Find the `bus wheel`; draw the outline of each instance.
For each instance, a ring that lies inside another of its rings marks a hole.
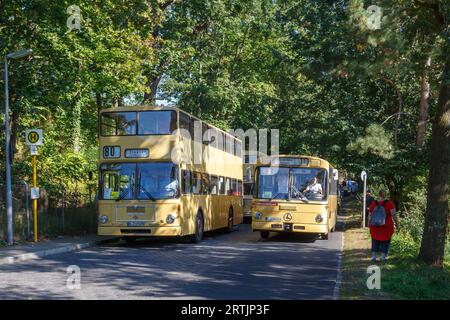
[[[326,240],[328,240],[329,236],[328,233],[326,234],[321,234],[321,239]]]
[[[193,243],[198,243],[202,240],[204,231],[204,222],[202,213],[199,211],[196,216],[195,221],[195,232],[193,236],[192,234],[191,241]]]
[[[233,210],[231,207],[229,208],[228,217],[227,232],[230,233],[233,231],[234,220],[233,215]]]
[[[262,231],[260,232],[261,238],[265,239],[268,239],[270,235],[270,232],[268,231]]]

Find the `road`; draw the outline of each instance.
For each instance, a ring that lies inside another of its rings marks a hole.
[[[236,226],[236,231],[229,234],[221,232],[207,234],[205,240],[198,244],[180,243],[174,240],[162,240],[152,239],[140,241],[132,245],[121,241],[90,248],[75,252],[50,256],[40,259],[5,265],[0,265],[0,299],[332,299],[338,270],[338,260],[342,243],[342,232],[338,230],[330,235],[328,241],[301,235],[274,235],[268,240],[261,240],[258,233],[253,233],[248,224]],[[71,264],[80,267],[80,289],[67,286],[68,273],[67,269]]]

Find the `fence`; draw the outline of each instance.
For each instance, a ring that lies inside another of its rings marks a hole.
[[[48,191],[40,187],[40,198],[38,201],[38,233],[39,237],[53,237],[61,235],[75,235],[92,234],[96,232],[97,222],[95,189],[91,186],[88,193],[74,192],[68,192],[62,187],[58,190]],[[15,240],[28,240],[33,238],[33,218],[32,201],[30,197],[29,187],[24,181],[13,184],[12,188],[13,196],[13,208],[14,236]],[[5,188],[3,184],[0,184],[0,239],[6,238],[6,231],[7,227],[5,203]]]

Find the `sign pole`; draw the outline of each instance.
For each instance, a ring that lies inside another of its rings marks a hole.
[[[25,140],[26,144],[30,146],[30,152],[32,157],[33,169],[33,186],[31,189],[31,198],[33,201],[33,224],[34,242],[38,242],[37,207],[37,201],[39,198],[39,189],[37,186],[37,177],[36,162],[36,158],[38,154],[38,146],[42,145],[43,141],[43,129],[29,129],[25,131]]]
[[[363,228],[367,227],[366,226],[366,189],[367,173],[364,171],[362,171],[361,175],[361,179],[362,177],[364,187],[363,188],[363,215],[362,213],[363,219]]]
[[[34,242],[37,242],[38,240],[38,235],[37,216],[37,200],[35,197],[33,200],[33,212],[34,232]],[[36,162],[36,155],[34,155],[32,156],[33,162],[33,187],[36,188],[37,188],[37,181]]]

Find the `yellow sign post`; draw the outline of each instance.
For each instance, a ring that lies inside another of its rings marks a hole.
[[[34,227],[33,230],[34,238],[34,242],[38,242],[37,207],[37,202],[39,198],[39,189],[37,186],[37,177],[36,160],[38,153],[38,146],[42,145],[43,136],[42,129],[29,129],[31,130],[26,130],[25,134],[26,140],[26,144],[30,146],[31,156],[32,154],[33,172],[33,188],[31,188],[31,198],[33,201],[33,223]]]
[[[38,198],[34,197],[33,202],[33,210],[34,234],[34,242],[37,242],[38,240],[38,236],[37,217],[37,199]],[[38,156],[34,155],[32,156],[33,164],[33,187],[36,188],[37,188],[37,182],[36,157]]]

